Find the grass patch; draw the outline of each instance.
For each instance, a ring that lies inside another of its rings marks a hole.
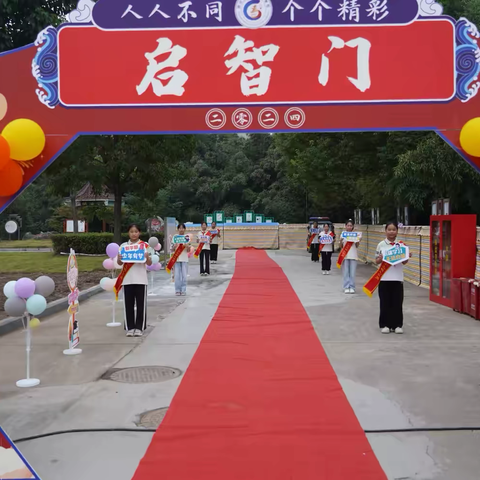
[[[12,273],[16,272],[27,273],[59,273],[66,272],[68,255],[60,255],[56,256],[50,253],[20,252],[0,252],[0,273]],[[77,256],[79,271],[86,272],[103,269],[102,263],[105,257],[89,257]]]
[[[5,241],[0,241],[0,248],[52,248],[52,241],[48,239],[37,240],[33,240]]]

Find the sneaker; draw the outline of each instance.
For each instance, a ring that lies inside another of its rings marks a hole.
[[[176,292],[175,294],[176,296],[180,296],[182,294],[180,292]]]
[[[322,271],[322,274],[325,275],[326,275],[326,271]]]
[[[210,273],[205,273],[205,276],[210,276]]]
[[[182,292],[181,295],[182,296],[186,296],[186,292]]]
[[[142,337],[143,335],[143,331],[141,330],[137,330],[139,329],[135,330],[134,335],[132,336],[137,337]]]
[[[355,289],[354,288],[350,288],[349,291],[350,294],[355,294]]]
[[[345,289],[344,292],[345,294],[349,294],[350,293],[350,289]]]
[[[326,275],[330,275],[330,271],[328,271],[327,270]]]
[[[395,333],[398,334],[402,334],[404,333],[402,328],[401,327],[397,327],[395,330]]]
[[[384,334],[388,334],[390,333],[390,329],[387,327],[385,327],[381,329],[381,333]]]
[[[129,330],[128,332],[127,330],[126,336],[129,337],[133,337],[134,335],[134,330]]]

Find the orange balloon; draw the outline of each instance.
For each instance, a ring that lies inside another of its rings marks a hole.
[[[8,162],[10,159],[10,148],[9,144],[5,138],[1,135],[0,136],[0,170],[5,166],[6,166]]]
[[[20,165],[16,162],[12,160],[9,160],[6,165],[0,171],[0,197],[8,197],[18,192],[21,187],[23,183],[23,171]]]

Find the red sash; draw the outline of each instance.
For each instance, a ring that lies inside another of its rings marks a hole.
[[[166,267],[167,274],[168,273],[170,273],[173,267],[184,250],[185,250],[186,246],[185,244],[179,244],[170,260],[169,261]]]
[[[337,267],[340,268],[343,262],[351,248],[354,242],[346,242],[341,251],[338,257],[337,262]]]
[[[118,295],[123,286],[123,282],[128,271],[132,268],[133,264],[134,263],[124,263],[123,266],[122,270],[116,280],[115,286],[114,287],[114,291],[117,302],[118,300]],[[140,242],[144,247],[142,248],[148,249],[148,245],[144,242]]]
[[[310,247],[315,237],[316,236],[319,234],[312,234],[309,239],[308,242],[307,247]]]
[[[200,243],[195,252],[194,255],[195,258],[198,258],[204,245],[205,245],[204,243]],[[213,234],[213,236],[209,230],[205,235],[207,236],[211,236],[213,240],[217,234]]]
[[[326,244],[320,244],[319,247],[319,252],[321,252]],[[334,233],[332,232],[330,232],[329,235],[333,237],[334,237]]]
[[[364,293],[370,297],[371,297],[377,288],[383,276],[390,267],[391,265],[383,261],[380,266],[377,270],[372,276],[366,283],[363,288]]]
[[[124,263],[122,270],[118,277],[117,277],[114,289],[116,299],[118,302],[118,295],[123,286],[123,282],[127,273],[132,268],[133,264],[134,263]]]

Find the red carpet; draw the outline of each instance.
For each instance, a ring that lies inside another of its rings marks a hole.
[[[166,417],[156,433],[134,476],[135,480],[387,480],[349,404],[304,309],[281,268],[262,251],[244,250],[237,253],[235,274],[173,400]]]

